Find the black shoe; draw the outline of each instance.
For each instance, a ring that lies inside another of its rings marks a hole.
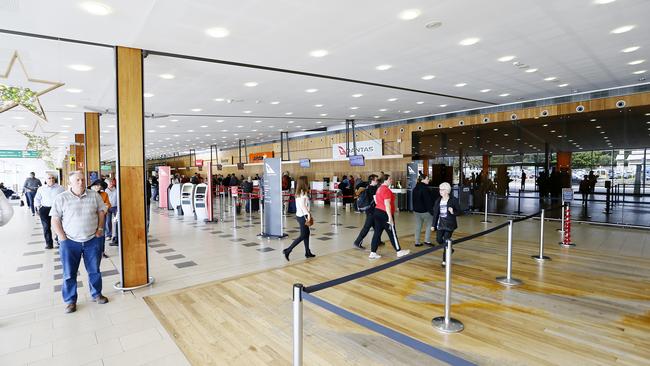
[[[118,246],[118,243],[114,241],[113,240],[110,244],[109,242],[109,246]]]
[[[381,241],[380,240],[379,246],[381,246],[385,245],[385,242]]]
[[[353,246],[358,249],[363,250],[365,250],[365,247],[361,244],[353,243]]]
[[[305,257],[308,258],[312,258],[316,256],[316,255],[310,252],[309,252],[305,254]]]
[[[65,313],[71,313],[76,312],[76,303],[69,303],[71,304],[67,304],[65,309]]]
[[[109,257],[106,253],[102,253],[103,258],[109,258]]]
[[[284,248],[283,253],[287,261],[291,260],[289,258],[290,250],[289,252],[286,248],[285,250]]]
[[[421,243],[417,243],[416,242],[415,247],[420,247],[424,245]]]
[[[430,242],[424,242],[424,245],[429,246],[435,246]]]
[[[47,250],[52,249],[53,249],[53,246],[51,245],[47,245],[46,244],[45,249],[49,249]]]

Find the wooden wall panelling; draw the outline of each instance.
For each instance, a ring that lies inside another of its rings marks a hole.
[[[85,156],[86,168],[85,172],[87,177],[89,176],[89,172],[93,171],[100,175],[100,130],[99,113],[88,112],[84,113],[85,137]]]

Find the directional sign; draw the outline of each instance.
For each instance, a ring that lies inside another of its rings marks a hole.
[[[0,158],[40,158],[41,156],[40,152],[39,151],[31,150],[0,150]]]

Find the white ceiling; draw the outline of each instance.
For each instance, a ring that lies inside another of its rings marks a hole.
[[[501,103],[505,103],[637,83],[645,74],[636,75],[632,72],[648,69],[648,61],[634,66],[627,62],[649,58],[650,32],[645,20],[650,11],[650,2],[641,0],[619,0],[600,6],[592,0],[553,1],[401,1],[277,1],[243,0],[235,2],[200,0],[182,2],[167,0],[105,1],[113,10],[108,16],[90,15],[80,7],[81,1],[60,1],[12,0],[0,5],[0,27],[6,29],[282,68],[336,76]],[[288,74],[151,55],[145,59],[145,91],[155,96],[145,99],[147,114],[192,114],[196,116],[147,119],[147,149],[147,155],[185,151],[190,147],[201,149],[212,143],[236,145],[238,137],[254,142],[279,138],[279,128],[291,132],[326,126],[339,126],[344,118],[355,118],[365,123],[461,110],[485,104],[416,93]],[[63,82],[67,85],[41,98],[50,121],[44,129],[59,132],[52,140],[54,146],[68,143],[74,132],[81,133],[84,105],[115,109],[113,58],[112,49],[0,34],[0,71],[16,49],[21,54],[30,77]],[[24,148],[24,138],[12,130],[34,128],[34,119],[15,120],[28,114],[18,109],[0,115],[0,126],[5,126],[0,143],[5,148]],[[109,145],[114,141],[115,120],[105,115],[102,119],[103,143]],[[227,38],[211,38],[204,33],[209,27],[225,27],[231,32]],[[408,22],[397,17],[404,9],[419,9],[422,15]],[[69,64],[87,64],[94,69],[83,73],[69,69]],[[634,29],[624,34],[610,34],[613,28],[634,24]],[[516,60],[539,71],[530,74],[512,65]],[[481,41],[471,46],[459,46],[460,40],[477,36]],[[310,50],[325,49],[330,53],[321,59],[309,56]],[[423,26],[430,21],[442,21],[442,27],[431,30]],[[201,117],[195,114],[235,115],[231,118]],[[103,158],[112,159],[113,147],[103,149]],[[498,62],[499,56],[517,55],[511,62]],[[386,63],[393,67],[381,72],[374,67]],[[622,53],[622,48],[640,46],[636,52]],[[165,72],[176,76],[169,81],[158,77]],[[67,88],[83,89],[81,94],[66,93]],[[248,81],[259,82],[255,88],[242,85]],[[216,102],[215,98],[233,99],[232,103]],[[435,79],[423,80],[423,75],[435,75]],[[319,89],[313,94],[304,91],[311,88]],[[273,115],[279,119],[255,117]],[[556,81],[542,80],[555,75]]]

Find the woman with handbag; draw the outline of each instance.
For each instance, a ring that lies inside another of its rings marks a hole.
[[[296,211],[296,219],[298,222],[300,229],[300,236],[294,240],[290,246],[282,251],[287,261],[289,261],[289,256],[291,252],[301,241],[304,242],[305,250],[305,258],[311,258],[316,256],[310,251],[309,246],[310,228],[313,224],[313,219],[310,210],[310,203],[308,195],[309,189],[308,180],[306,176],[299,176],[295,193]]]
[[[444,182],[439,185],[439,192],[441,197],[436,200],[433,209],[433,223],[431,229],[436,231],[436,240],[438,244],[445,245],[442,258],[442,266],[446,265],[445,259],[446,257],[446,241],[451,238],[453,232],[457,227],[457,217],[461,211],[458,199],[450,195],[451,191],[451,187],[449,183]]]

